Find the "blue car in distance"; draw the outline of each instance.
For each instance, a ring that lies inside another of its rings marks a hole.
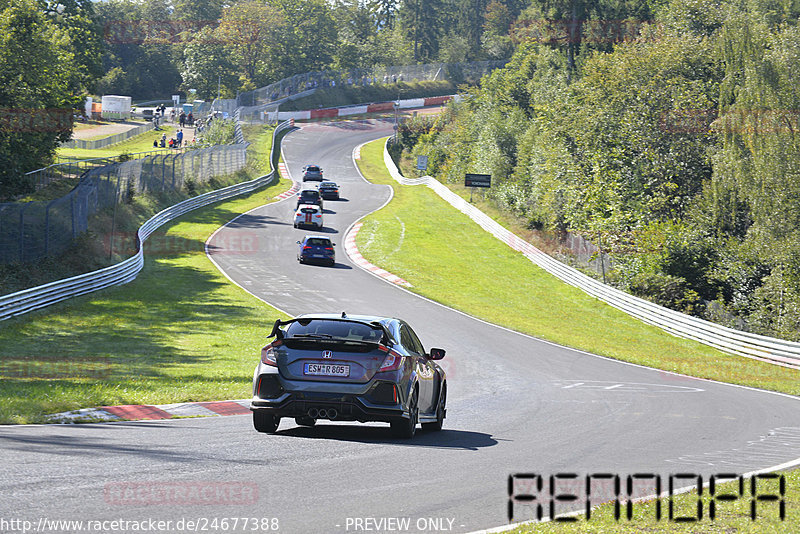
[[[331,265],[335,265],[335,256],[334,245],[328,237],[313,235],[306,235],[301,241],[297,241],[298,247],[297,259],[300,263],[313,262],[317,262]]]

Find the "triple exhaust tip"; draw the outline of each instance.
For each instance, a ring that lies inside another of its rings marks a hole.
[[[330,409],[321,408],[323,409],[311,408],[308,412],[308,417],[315,419],[327,419],[334,420],[338,415],[338,411],[332,408]]]

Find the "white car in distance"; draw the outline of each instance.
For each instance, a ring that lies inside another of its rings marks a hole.
[[[302,204],[297,207],[294,219],[294,228],[304,227],[323,228],[323,223],[322,210],[319,205],[309,204]]]

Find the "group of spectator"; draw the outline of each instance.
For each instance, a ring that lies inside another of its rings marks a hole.
[[[188,126],[192,126],[194,123],[194,117],[192,112],[189,112],[188,115],[182,110],[179,116],[179,124],[181,128]]]
[[[153,145],[154,148],[179,148],[190,145],[188,139],[184,145],[184,134],[182,129],[179,129],[174,137],[168,140],[164,132],[159,140],[154,140]],[[196,139],[192,139],[192,144],[196,143]]]

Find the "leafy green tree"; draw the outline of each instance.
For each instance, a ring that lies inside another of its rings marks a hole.
[[[414,62],[429,62],[438,56],[440,36],[449,30],[449,13],[443,0],[410,0],[404,3],[399,15],[400,24],[404,34],[409,41],[413,43],[413,56]]]
[[[89,0],[46,0],[43,7],[43,11],[54,24],[66,32],[69,38],[68,43],[64,43],[68,51],[72,56],[76,66],[75,73],[77,77],[72,82],[73,87],[80,87],[84,90],[91,87],[95,79],[102,75],[102,31],[94,9],[94,3]]]
[[[233,5],[225,9],[220,25],[215,34],[231,54],[231,60],[237,67],[246,80],[250,80],[257,86],[267,85],[268,79],[275,69],[271,65],[276,59],[281,33],[284,28],[283,17],[279,10],[256,0],[247,0]]]
[[[147,0],[141,4],[123,0],[112,0],[97,4],[98,19],[103,29],[106,48],[103,58],[103,68],[107,74],[97,82],[96,91],[100,94],[122,94],[132,96],[135,100],[160,98],[167,99],[180,86],[181,78],[178,66],[181,57],[182,39],[180,35],[185,28],[173,24],[170,5],[164,0]]]
[[[332,63],[338,34],[332,8],[325,0],[304,0],[299,2],[294,0],[270,0],[268,4],[279,10],[286,25],[286,30],[280,38],[281,50],[280,54],[281,58],[280,71],[276,70],[276,76],[285,76],[307,72],[324,70]]]
[[[70,138],[72,130],[72,108],[80,103],[81,97],[75,83],[82,79],[80,68],[76,61],[68,32],[51,21],[32,0],[14,0],[0,5],[0,199],[30,191],[31,185],[23,177],[23,173],[48,164],[59,142]]]
[[[240,86],[240,76],[236,66],[231,59],[231,55],[218,34],[212,27],[206,26],[191,37],[187,37],[188,41],[183,51],[184,56],[181,73],[184,91],[195,88],[200,99],[212,100],[219,95],[223,98],[233,98]]]

